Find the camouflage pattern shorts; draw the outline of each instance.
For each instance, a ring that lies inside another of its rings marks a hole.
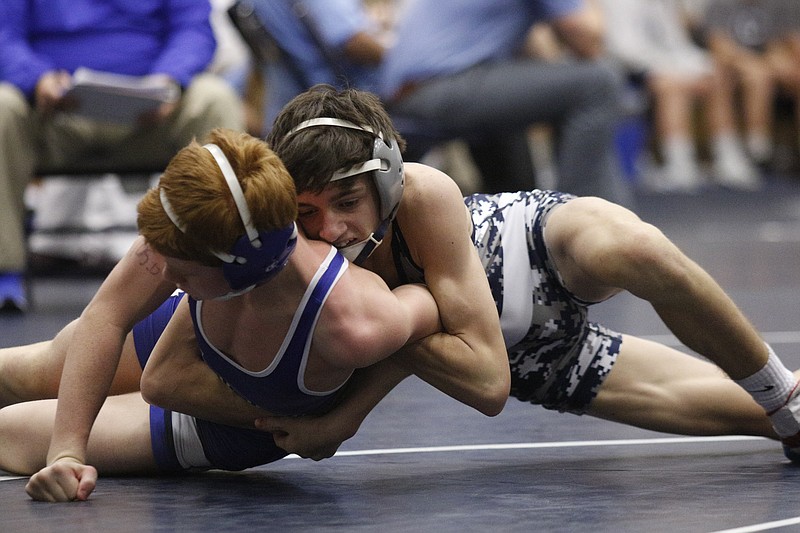
[[[492,195],[478,194],[464,198],[474,223],[473,240],[481,258],[501,319],[501,324],[508,351],[512,380],[511,395],[523,401],[539,404],[549,409],[582,414],[595,396],[618,356],[622,340],[621,334],[589,321],[586,316],[590,302],[580,301],[564,287],[545,246],[544,237],[548,215],[551,211],[575,197],[559,192],[534,190],[530,191]]]

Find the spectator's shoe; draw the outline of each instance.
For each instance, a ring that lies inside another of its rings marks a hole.
[[[713,165],[713,174],[716,183],[724,187],[738,190],[749,191],[757,191],[763,188],[764,183],[759,169],[744,157],[737,158],[731,157],[725,157],[715,161]]]
[[[22,312],[26,311],[28,307],[28,303],[23,274],[19,273],[0,273],[0,312]]]
[[[645,187],[652,192],[671,194],[669,193],[690,194],[694,194],[699,192],[704,182],[704,178],[703,173],[699,166],[692,161],[674,161],[665,164],[660,168],[652,168],[645,174],[644,183]]]

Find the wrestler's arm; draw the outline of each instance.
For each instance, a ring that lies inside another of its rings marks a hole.
[[[278,417],[250,403],[229,387],[218,376],[200,357],[190,317],[184,315],[180,304],[147,362],[142,377],[142,395],[148,403],[221,424],[250,428],[254,427],[254,421],[261,420],[259,428],[273,433],[277,444],[291,453],[315,459],[330,457],[343,441],[354,435],[369,412],[394,386],[375,387],[377,383],[385,382],[391,375],[392,365],[377,364],[356,372],[345,386],[359,388],[364,381],[371,383],[371,387],[359,393],[359,398],[341,419],[321,419],[321,425],[311,422],[292,430],[291,434],[277,425],[266,427],[268,421],[283,421],[283,417]],[[393,371],[404,374],[397,382],[408,374],[395,366]],[[317,436],[317,428],[323,428],[321,434]],[[373,395],[369,400],[363,397],[368,394]],[[364,376],[377,376],[379,380]],[[310,434],[302,433],[306,428]],[[333,439],[326,435],[337,435]]]
[[[510,371],[498,316],[485,273],[471,239],[471,222],[458,187],[448,176],[430,167],[408,162],[409,185],[398,218],[414,260],[424,269],[426,285],[438,307],[442,329],[415,342],[407,344],[392,356],[396,365],[416,375],[452,397],[488,415],[496,415],[502,410],[509,395]],[[364,382],[365,387],[376,387],[362,396],[376,405],[375,398],[387,393],[400,379],[398,373],[386,378],[374,373],[376,381]],[[356,412],[369,412],[363,407],[356,408],[355,403],[337,408],[343,416],[351,408]],[[358,402],[361,393],[353,391],[352,402]]]
[[[440,329],[438,310],[435,301],[427,289],[420,285],[406,285],[391,291],[381,278],[370,272],[351,265],[336,285],[327,299],[314,333],[314,344],[326,346],[319,352],[329,365],[348,370],[368,366],[389,356],[406,343],[415,341]],[[157,343],[144,369],[141,381],[141,392],[146,401],[164,408],[227,425],[253,427],[255,419],[271,414],[251,404],[226,385],[201,358],[188,305],[185,299],[179,305]]]
[[[415,164],[408,164],[409,171],[414,173],[415,190],[411,190],[413,202],[400,209],[409,209],[409,216],[400,220],[405,238],[414,259],[424,270],[427,287],[437,302],[442,323],[442,332],[427,337],[419,342],[404,347],[395,357],[397,363],[443,392],[489,416],[494,416],[502,410],[509,395],[510,379],[508,360],[496,306],[490,291],[487,278],[471,239],[472,226],[459,189],[449,177],[433,168]]]
[[[332,366],[348,369],[365,368],[390,356],[407,344],[421,340],[442,330],[437,302],[427,287],[419,284],[408,284],[390,290],[382,278],[371,272],[351,264],[327,299],[314,333],[314,346],[324,345],[324,349],[319,351],[320,357]]]
[[[229,387],[201,358],[187,299],[185,297],[179,304],[155,346],[144,368],[141,380],[141,394],[148,403],[170,410],[185,413],[195,417],[222,424],[252,428],[254,419],[271,414],[247,401]]]
[[[255,423],[257,428],[272,433],[275,443],[287,452],[318,461],[333,456],[341,444],[355,435],[363,422],[376,405],[410,374],[407,370],[397,365],[395,357],[390,357],[368,367],[356,370],[345,386],[340,402],[334,410],[322,416],[292,417],[271,416],[260,418]]]
[[[106,398],[119,362],[125,339],[135,323],[156,309],[175,288],[162,279],[160,260],[139,237],[109,275],[78,319],[66,356],[60,384],[55,422],[47,459],[48,466],[33,476],[26,489],[33,499],[56,501],[87,498],[94,485],[79,487],[80,477],[86,470],[86,450],[89,434],[99,410]],[[68,463],[75,478],[64,479],[52,466],[56,463]]]
[[[363,421],[378,402],[409,374],[407,370],[397,365],[395,353],[405,344],[427,338],[441,330],[437,302],[425,286],[413,284],[404,285],[389,291],[383,280],[373,273],[351,265],[349,275],[334,288],[343,296],[334,299],[332,292],[315,333],[314,342],[326,347],[316,352],[331,365],[356,370],[345,386],[341,402],[336,409],[324,416],[302,418],[266,417],[256,421],[256,427],[272,433],[276,444],[288,452],[317,460],[332,456],[343,442],[355,434]]]

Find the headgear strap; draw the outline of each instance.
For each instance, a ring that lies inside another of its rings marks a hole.
[[[207,149],[213,156],[223,175],[233,198],[246,232],[248,238],[254,248],[261,248],[261,243],[258,232],[252,224],[252,218],[243,191],[236,175],[223,151],[215,144],[210,143],[202,146]],[[241,263],[247,260],[244,258],[221,252],[213,252],[218,258],[227,263],[232,263],[236,261]]]

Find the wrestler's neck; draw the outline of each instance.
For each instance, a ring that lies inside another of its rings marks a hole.
[[[267,282],[255,288],[251,293],[259,298],[263,295],[267,295],[268,300],[279,298],[283,295],[291,297],[298,294],[303,294],[317,272],[319,267],[326,258],[331,248],[329,244],[319,241],[312,241],[300,235],[294,250],[290,256],[285,267],[276,275]]]

